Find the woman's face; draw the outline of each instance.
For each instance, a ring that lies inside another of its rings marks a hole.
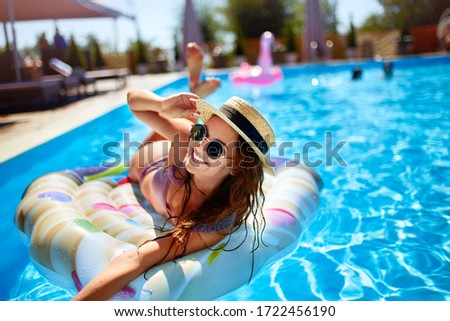
[[[189,145],[188,152],[185,159],[185,164],[186,168],[191,174],[209,177],[213,179],[223,179],[231,173],[233,164],[232,159],[238,150],[239,144],[239,136],[236,131],[225,122],[217,116],[213,116],[204,124],[207,132],[207,136],[204,140],[197,142],[191,139]],[[218,153],[221,148],[223,153]]]

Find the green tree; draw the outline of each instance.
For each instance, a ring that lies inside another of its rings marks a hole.
[[[295,35],[302,35],[304,30],[305,17],[306,13],[306,1],[302,0],[285,0],[285,4],[286,10],[288,17],[286,24],[291,27]],[[323,28],[325,34],[337,34],[337,27],[339,23],[337,16],[337,0],[320,0],[321,11]]]
[[[98,68],[102,68],[106,66],[102,51],[98,42],[95,36],[90,34],[89,39],[89,49],[90,57],[92,64],[93,68],[97,69]]]
[[[136,58],[136,62],[139,64],[145,64],[148,62],[147,55],[148,51],[150,47],[149,44],[143,41],[138,36],[138,40],[130,44],[131,49],[134,53]]]
[[[337,17],[337,4],[338,6],[337,0],[322,0],[320,1],[324,32],[326,34],[336,34],[338,33],[337,28],[339,21]]]
[[[353,21],[351,21],[350,25],[350,29],[348,34],[347,35],[347,47],[351,48],[355,48],[357,47],[356,34],[356,29],[353,23]]]
[[[77,44],[73,35],[71,35],[65,57],[65,62],[71,66],[73,68],[80,68],[84,70],[86,70],[87,66],[87,62],[82,52],[79,48],[78,44]]]
[[[274,35],[278,36],[282,35],[286,19],[285,1],[261,0],[248,0],[244,1],[240,0],[228,0],[224,12],[230,27],[230,31],[233,31],[236,35],[240,35],[244,38],[258,38],[264,31],[271,31]]]
[[[363,32],[384,31],[391,30],[396,28],[396,27],[395,23],[390,25],[385,16],[380,14],[373,14],[368,17],[359,29]]]
[[[289,52],[295,52],[296,50],[295,39],[295,35],[294,33],[292,24],[287,24],[285,28],[285,35],[284,35],[286,50]]]
[[[379,0],[380,4],[384,9],[382,14],[370,16],[365,22],[362,27],[363,30],[379,30],[378,27],[382,28],[382,30],[389,29],[387,30],[396,29],[403,30],[404,32],[412,27],[426,25],[430,25],[437,24],[442,13],[449,5],[448,0]]]
[[[297,0],[285,0],[285,8],[287,16],[286,23],[286,27],[291,29],[291,31],[285,31],[288,32],[292,32],[294,36],[298,36],[302,35],[303,31],[304,24],[306,11],[306,2]]]
[[[178,36],[179,30],[176,29],[173,35],[174,47],[174,59],[176,63],[180,60],[180,52]]]
[[[240,37],[236,37],[235,42],[235,55],[238,56],[242,56],[244,55],[244,51],[242,43],[242,39]]]
[[[214,9],[211,9],[211,4],[205,3],[198,7],[197,14],[205,42],[211,42],[213,43],[217,41],[217,36],[220,26],[213,12]]]

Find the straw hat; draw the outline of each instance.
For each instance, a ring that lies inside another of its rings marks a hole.
[[[219,117],[229,125],[249,144],[259,157],[266,170],[273,174],[273,169],[265,156],[269,149],[275,143],[275,135],[273,130],[264,117],[260,114],[256,108],[242,98],[234,96],[230,98],[218,109],[201,99],[197,100],[196,104],[197,110],[200,115],[200,119],[205,122],[215,115]]]

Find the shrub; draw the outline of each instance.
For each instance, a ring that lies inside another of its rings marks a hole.
[[[82,68],[80,69],[86,70],[87,66],[87,62],[82,52],[76,42],[73,35],[72,35],[69,42],[68,47],[66,51],[65,58],[65,62],[68,64],[73,68]]]

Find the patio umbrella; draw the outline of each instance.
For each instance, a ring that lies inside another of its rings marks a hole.
[[[183,30],[183,45],[180,51],[183,62],[185,62],[185,58],[184,51],[187,43],[192,42],[196,42],[201,48],[205,49],[204,39],[200,24],[196,16],[192,0],[186,0],[185,5],[184,19]]]
[[[307,0],[306,14],[305,21],[304,29],[303,48],[303,55],[307,60],[311,61],[316,59],[316,58],[325,56],[325,45],[322,18],[319,0]]]
[[[16,44],[16,37],[14,25],[15,21],[47,20],[54,19],[89,18],[107,17],[111,18],[124,17],[134,19],[134,17],[124,14],[118,11],[98,3],[88,0],[33,0],[32,2],[28,0],[0,0],[0,21],[4,23],[10,22],[12,27],[12,42],[13,46],[16,80],[21,81],[20,69]]]
[[[441,44],[444,50],[450,41],[450,8],[449,6],[442,14],[439,21],[437,29],[437,37]]]

